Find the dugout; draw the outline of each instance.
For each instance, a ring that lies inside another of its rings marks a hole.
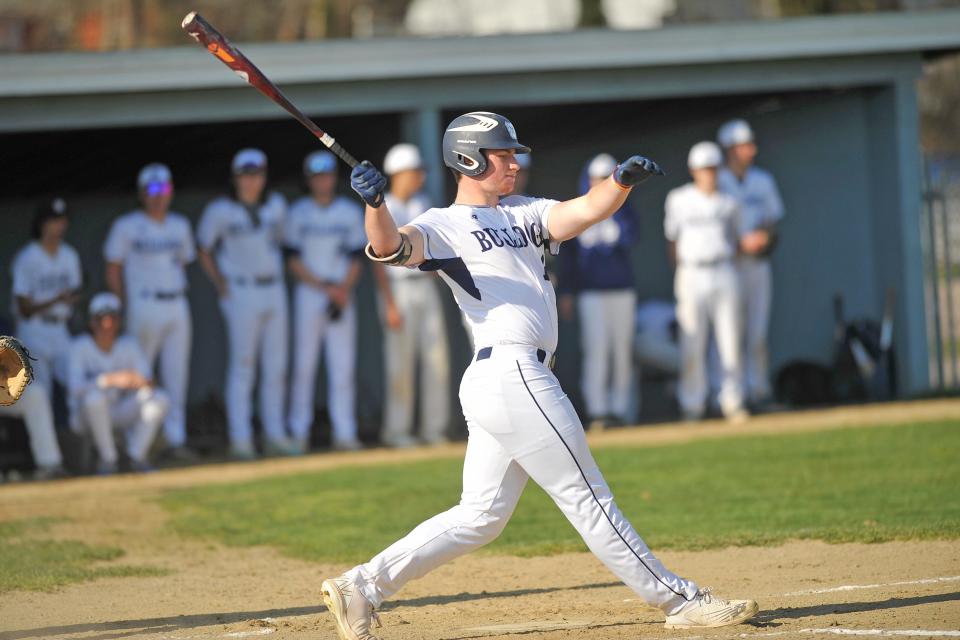
[[[477,108],[500,110],[512,118],[524,141],[535,149],[531,193],[561,197],[573,195],[581,163],[600,150],[623,156],[638,149],[660,161],[669,173],[632,196],[643,220],[636,262],[641,297],[669,297],[673,288],[661,229],[665,192],[686,180],[685,155],[693,142],[714,137],[718,124],[736,115],[751,120],[762,148],[758,163],[775,172],[788,210],[774,262],[775,285],[770,342],[772,370],[797,357],[829,361],[832,345],[832,296],[844,295],[849,316],[879,316],[886,287],[898,289],[896,340],[902,392],[915,395],[929,388],[920,228],[920,160],[915,82],[926,56],[960,49],[960,11],[941,11],[677,26],[651,31],[587,30],[561,34],[472,38],[384,39],[253,45],[241,47],[298,104],[357,156],[379,160],[395,140],[419,142],[433,168],[427,186],[439,201],[453,185],[438,158],[442,127],[454,114]],[[0,240],[0,264],[7,267],[16,247],[26,241],[32,204],[45,193],[68,195],[75,213],[68,239],[80,249],[90,283],[102,286],[101,244],[112,217],[134,205],[133,183],[138,168],[151,159],[170,163],[178,185],[174,207],[196,222],[204,202],[224,186],[229,156],[242,145],[262,146],[271,157],[273,185],[290,197],[299,194],[299,161],[315,145],[309,135],[284,113],[187,40],[181,48],[95,54],[6,55],[0,71],[0,163],[5,178],[0,203],[5,230]],[[190,270],[194,331],[192,403],[222,388],[224,353],[221,322],[210,288],[195,265]],[[382,391],[379,333],[369,277],[361,294],[359,385],[361,419],[374,429]],[[455,375],[466,365],[467,347],[451,309]],[[561,356],[575,356],[575,331],[563,327]],[[564,365],[565,385],[575,394],[576,374]],[[9,277],[0,278],[0,302],[9,301]]]

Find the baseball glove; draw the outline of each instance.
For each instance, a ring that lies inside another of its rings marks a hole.
[[[0,405],[5,406],[14,404],[21,396],[25,388],[33,379],[33,370],[30,362],[31,357],[25,347],[15,338],[8,336],[0,336]]]

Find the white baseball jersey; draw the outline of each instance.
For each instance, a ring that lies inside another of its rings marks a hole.
[[[385,196],[385,202],[392,217],[398,227],[409,224],[420,215],[432,207],[429,200],[423,193],[417,193],[405,202],[388,192]],[[391,280],[398,280],[419,276],[418,271],[411,269],[387,269],[387,273]]]
[[[101,351],[90,334],[84,334],[75,338],[71,346],[69,357],[67,387],[72,411],[75,411],[81,396],[89,389],[96,386],[96,380],[99,375],[124,370],[135,370],[148,379],[152,378],[148,364],[135,338],[125,335],[119,336],[109,352]],[[110,388],[108,392],[112,401],[120,400],[123,396],[136,392]]]
[[[664,225],[666,239],[676,243],[677,259],[680,264],[696,265],[710,264],[736,257],[740,225],[738,204],[734,198],[718,191],[712,194],[707,194],[698,189],[692,182],[669,192],[666,201],[666,213]]]
[[[162,222],[154,220],[142,211],[137,210],[121,216],[114,222],[104,245],[104,258],[109,262],[119,263],[123,265],[127,298],[131,299],[140,296],[181,293],[185,291],[187,286],[184,266],[195,259],[195,249],[189,221],[180,214],[169,212]]]
[[[308,196],[302,198],[291,206],[286,223],[286,246],[298,252],[303,263],[313,276],[326,282],[340,283],[346,278],[352,258],[362,251],[366,242],[362,208],[352,200],[338,195],[327,207],[320,204],[313,198]]]
[[[784,207],[773,176],[763,169],[750,166],[742,181],[727,168],[721,168],[718,174],[718,186],[721,191],[735,198],[740,205],[740,235],[776,224],[784,216]]]
[[[215,251],[219,269],[226,279],[279,278],[283,275],[281,249],[283,243],[286,212],[286,202],[279,193],[270,193],[263,204],[251,211],[239,202],[226,197],[218,198],[209,203],[202,214],[197,233],[199,247],[206,251]]]
[[[38,242],[31,242],[20,251],[14,259],[12,266],[13,287],[12,292],[14,296],[29,298],[34,304],[41,304],[54,299],[65,292],[79,289],[82,283],[82,272],[79,257],[75,249],[66,243],[61,243],[55,256],[47,253]],[[72,314],[72,307],[64,303],[57,303],[43,312],[43,317],[66,322]],[[16,311],[19,305],[13,305]]]
[[[547,234],[549,214],[556,200],[509,195],[493,208],[462,205],[431,209],[415,219],[411,224],[423,234],[426,262],[418,267],[423,271],[437,270],[451,289],[458,304],[465,314],[476,348],[503,344],[527,345],[553,352],[557,348],[558,328],[555,291],[546,273],[544,245],[548,242]]]

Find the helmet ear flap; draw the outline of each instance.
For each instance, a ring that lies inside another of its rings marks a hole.
[[[456,152],[457,161],[460,166],[456,169],[465,175],[472,177],[482,174],[485,170],[487,166],[486,158],[482,151],[478,154],[479,158],[460,152]]]

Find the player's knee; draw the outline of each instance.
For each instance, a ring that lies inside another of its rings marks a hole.
[[[166,416],[169,411],[170,405],[169,395],[161,389],[153,388],[151,389],[144,389],[145,393],[142,402],[141,416],[147,422],[161,422]]]
[[[86,412],[95,411],[109,411],[109,401],[105,393],[98,389],[92,389],[83,394],[80,403],[81,408]]]
[[[509,519],[510,514],[501,513],[494,509],[479,509],[461,504],[457,507],[464,527],[473,531],[477,544],[486,544],[492,541],[502,533]]]

